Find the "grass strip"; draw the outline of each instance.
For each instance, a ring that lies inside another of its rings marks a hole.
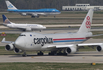
[[[103,64],[97,64],[94,66],[89,63],[23,63],[19,62],[21,63],[0,63],[0,70],[103,70]]]

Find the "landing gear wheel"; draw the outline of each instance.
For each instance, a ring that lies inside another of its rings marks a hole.
[[[22,53],[22,56],[25,57],[27,56],[25,51],[23,55]]]
[[[57,51],[50,51],[52,52],[48,53],[48,55],[55,55]]]
[[[54,53],[48,53],[48,55],[54,55]]]
[[[39,51],[41,52],[37,53],[37,55],[43,55],[43,52]]]
[[[26,29],[23,29],[23,31],[26,31]]]
[[[57,55],[63,55],[63,53],[59,52],[61,53],[57,53]]]
[[[65,52],[61,53],[63,52],[59,52],[59,53],[56,54],[59,55],[63,55],[67,56],[67,53]]]
[[[39,18],[39,16],[36,17]]]
[[[31,18],[35,18],[35,16],[31,16]]]
[[[64,56],[67,56],[67,53],[63,53]]]

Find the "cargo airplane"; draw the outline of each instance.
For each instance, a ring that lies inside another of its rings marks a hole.
[[[10,22],[8,18],[4,15],[2,15],[3,21],[3,25],[9,27],[9,28],[13,28],[20,29],[24,31],[29,30],[29,31],[34,30],[39,30],[46,29],[46,27],[42,25],[38,24],[16,24],[12,22]]]
[[[55,15],[62,13],[58,10],[56,9],[49,9],[51,8],[43,9],[31,9],[33,10],[27,9],[17,9],[12,3],[7,0],[5,1],[8,9],[7,11],[11,12],[18,13],[24,16],[29,15],[31,15],[31,17],[37,17],[37,18],[42,15],[43,16],[54,15],[55,18]]]
[[[26,51],[37,51],[38,53],[38,55],[43,55],[43,51],[51,51],[51,52],[47,54],[52,55],[61,55],[59,54],[66,55],[72,53],[76,53],[78,48],[81,46],[97,46],[97,50],[99,51],[103,51],[103,43],[88,43],[84,44],[83,42],[89,39],[91,38],[89,37],[97,36],[99,35],[93,35],[92,32],[90,32],[92,21],[93,13],[93,9],[90,9],[83,22],[82,23],[81,27],[79,29],[76,33],[65,33],[49,34],[43,34],[32,32],[27,32],[21,33],[19,37],[17,38],[15,42],[7,41],[6,42],[5,38],[3,38],[2,43],[8,43],[5,47],[5,49],[9,51],[14,50],[14,52],[18,53],[23,52],[25,53],[21,56],[26,56]]]

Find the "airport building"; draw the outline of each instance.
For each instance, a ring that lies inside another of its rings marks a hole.
[[[77,4],[74,6],[62,6],[62,10],[67,11],[83,11],[88,10],[92,8],[96,11],[101,10],[103,10],[103,6],[90,6],[90,4]]]

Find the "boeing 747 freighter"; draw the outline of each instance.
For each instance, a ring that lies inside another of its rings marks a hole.
[[[90,9],[83,22],[80,28],[79,29],[76,33],[65,33],[49,34],[44,34],[32,32],[27,32],[21,33],[19,37],[17,38],[15,42],[7,41],[5,41],[5,38],[3,38],[2,43],[8,43],[5,47],[5,49],[9,51],[14,50],[14,52],[19,53],[23,52],[25,53],[21,56],[26,56],[26,51],[37,51],[38,53],[38,55],[43,55],[43,52],[46,51],[51,51],[47,54],[52,55],[59,55],[57,54],[62,55],[60,54],[65,55],[69,54],[73,53],[72,54],[77,52],[77,49],[79,49],[81,45],[82,46],[95,46],[97,47],[97,51],[103,51],[103,43],[84,43],[86,44],[82,43],[94,36],[99,36],[97,35],[93,35],[92,32],[90,32],[92,21],[93,13],[93,9]]]
[[[42,15],[43,16],[54,15],[55,18],[55,15],[62,13],[58,10],[56,9],[49,9],[51,8],[43,9],[31,9],[33,10],[27,9],[17,9],[12,3],[7,0],[5,1],[8,9],[7,11],[11,12],[18,13],[24,16],[29,15],[31,15],[31,17],[38,17]]]

